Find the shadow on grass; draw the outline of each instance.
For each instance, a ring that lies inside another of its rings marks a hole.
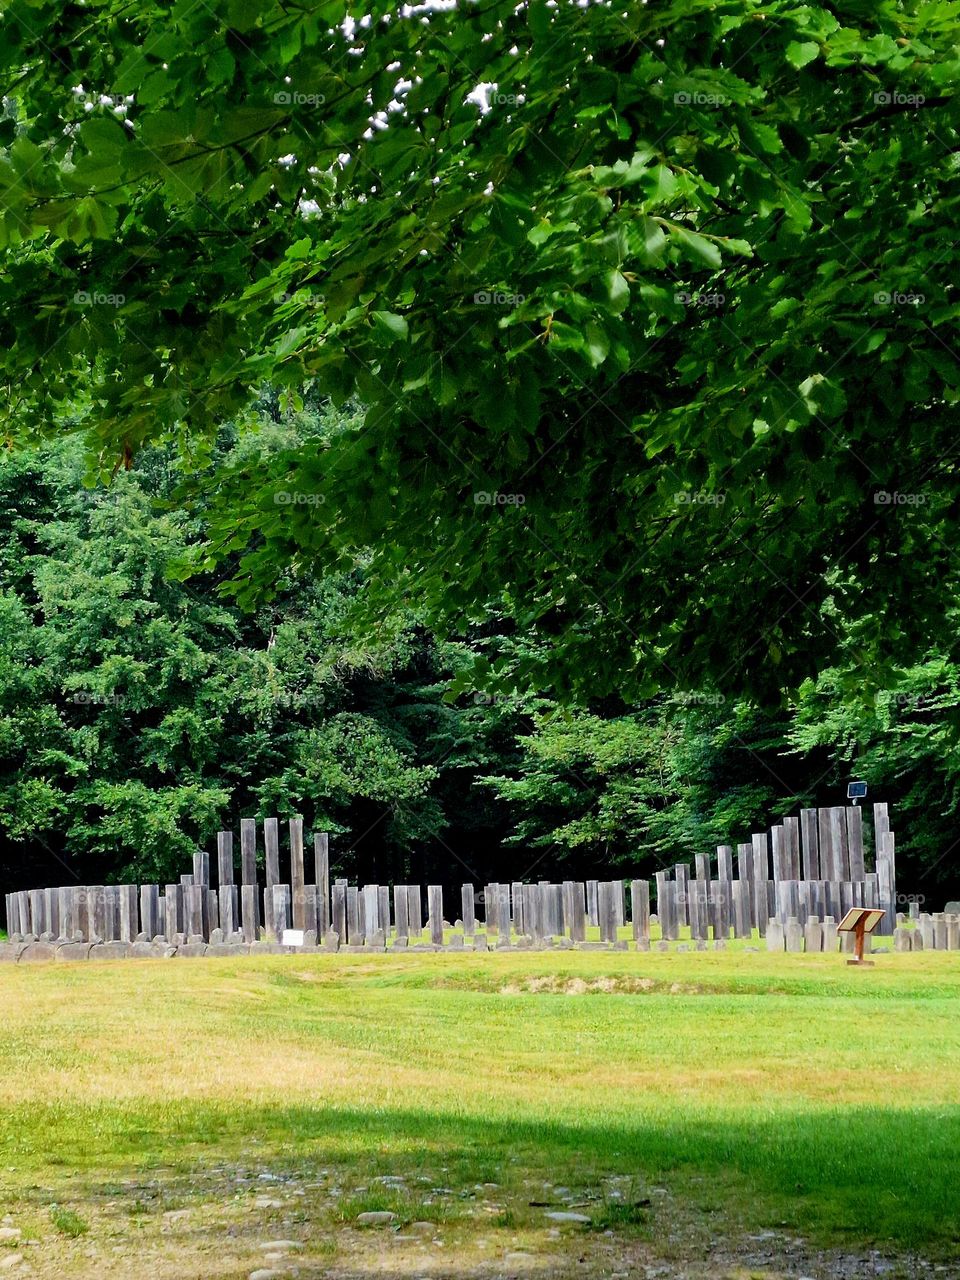
[[[772,1226],[800,1230],[825,1241],[857,1247],[884,1242],[921,1251],[960,1256],[960,1107],[913,1110],[853,1107],[780,1113],[774,1118],[744,1109],[737,1118],[712,1118],[691,1096],[689,1119],[609,1125],[533,1124],[496,1117],[487,1122],[412,1108],[366,1111],[315,1106],[251,1107],[168,1101],[159,1109],[113,1105],[17,1108],[8,1111],[0,1138],[0,1167],[27,1166],[40,1178],[56,1178],[55,1165],[82,1179],[149,1177],[156,1166],[183,1171],[217,1161],[281,1171],[328,1165],[366,1180],[381,1175],[438,1174],[454,1193],[487,1181],[524,1192],[523,1179],[537,1178],[571,1187],[597,1187],[604,1176],[629,1176],[645,1187],[661,1185],[719,1226],[725,1219],[748,1230]]]

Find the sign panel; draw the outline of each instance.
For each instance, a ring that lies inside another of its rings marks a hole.
[[[865,934],[873,932],[885,914],[884,910],[855,907],[849,910],[837,926],[838,932],[856,932],[860,930]]]
[[[281,944],[285,946],[304,946],[304,930],[284,929],[281,934]]]

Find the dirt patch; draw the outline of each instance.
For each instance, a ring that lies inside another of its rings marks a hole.
[[[46,1280],[128,1280],[131,1275],[149,1275],[154,1280],[245,1280],[257,1274],[290,1280],[569,1280],[858,1280],[871,1276],[907,1280],[933,1275],[932,1262],[903,1252],[824,1250],[785,1230],[747,1231],[706,1219],[697,1204],[665,1188],[614,1175],[595,1184],[566,1188],[531,1178],[509,1187],[489,1182],[452,1188],[416,1171],[364,1178],[335,1166],[310,1167],[298,1162],[278,1168],[220,1165],[143,1180],[32,1189],[31,1195],[9,1204],[0,1254],[2,1273]],[[937,1280],[959,1276],[960,1269],[951,1263],[936,1266]],[[367,1228],[360,1214],[373,1208],[378,1221]]]
[[[649,977],[615,976],[603,976],[592,978],[549,976],[533,976],[505,984],[499,988],[499,995],[541,994],[577,996],[595,994],[616,994],[637,995],[650,994],[695,995],[704,993],[704,988],[696,984],[659,981]]]

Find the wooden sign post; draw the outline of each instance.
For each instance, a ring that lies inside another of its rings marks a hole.
[[[848,965],[873,965],[873,961],[864,961],[864,945],[866,934],[872,934],[886,913],[882,910],[858,907],[852,907],[844,916],[837,927],[837,932],[853,932],[855,940],[854,944],[855,952],[854,958],[847,961]]]

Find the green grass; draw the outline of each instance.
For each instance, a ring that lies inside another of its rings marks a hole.
[[[328,1220],[344,1223],[367,1209],[391,1209],[400,1225],[426,1218],[469,1236],[484,1196],[495,1200],[482,1230],[538,1230],[559,1186],[598,1229],[650,1235],[661,1195],[716,1233],[778,1229],[846,1247],[890,1246],[944,1258],[960,1251],[960,955],[886,955],[873,970],[850,971],[839,957],[726,953],[598,953],[324,956],[3,968],[0,974],[5,1015],[0,1054],[0,1194],[28,1214],[40,1203],[71,1204],[82,1232],[90,1205],[121,1193],[137,1204],[130,1218],[157,1216],[140,1184],[197,1185],[204,1172],[236,1167],[333,1171],[344,1189]],[[402,1187],[377,1185],[380,1177],[406,1179]],[[178,1203],[167,1188],[164,1210]]]
[[[54,1206],[50,1210],[51,1222],[57,1230],[68,1237],[75,1238],[87,1233],[90,1225],[75,1211]]]

